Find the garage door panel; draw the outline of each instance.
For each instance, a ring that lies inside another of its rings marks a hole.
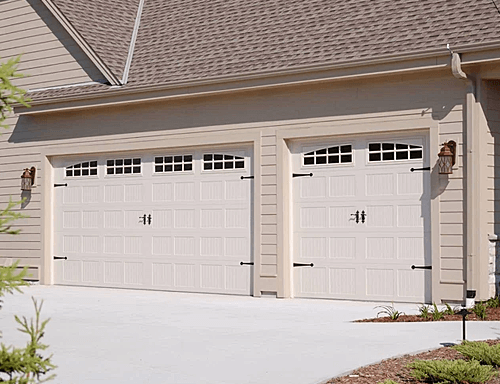
[[[430,265],[430,253],[429,244],[424,242],[424,236],[429,236],[429,219],[430,205],[428,172],[410,172],[410,168],[421,168],[424,163],[424,138],[373,139],[368,140],[361,137],[349,141],[339,140],[325,146],[325,139],[318,145],[295,143],[292,147],[293,173],[313,173],[313,177],[291,179],[294,203],[293,225],[294,237],[293,247],[294,263],[314,263],[313,267],[294,268],[294,295],[301,297],[344,298],[365,300],[424,301],[430,296],[430,277],[411,270],[411,264]],[[338,162],[329,160],[330,152],[339,151]],[[344,150],[352,157],[342,159],[341,149],[343,145],[351,145]]]
[[[55,191],[55,252],[60,256],[68,256],[68,261],[55,261],[56,283],[61,284],[177,290],[178,291],[250,294],[252,268],[239,266],[239,261],[251,261],[251,194],[253,183],[239,178],[251,174],[250,151],[240,150],[211,152],[211,160],[204,161],[204,151],[190,151],[190,155],[165,154],[160,156],[150,154],[127,156],[108,156],[97,159],[97,174],[90,177],[65,176],[68,164],[76,165],[75,161],[57,160],[55,171],[56,182],[65,182],[69,186]],[[140,172],[134,174],[134,164],[130,165],[130,173],[125,175],[126,159],[140,163]],[[205,163],[210,163],[211,169],[205,169]]]

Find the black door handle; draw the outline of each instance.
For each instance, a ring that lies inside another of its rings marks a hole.
[[[293,263],[293,267],[312,267],[315,265],[312,263]]]
[[[254,262],[240,262],[241,267],[243,265],[254,265]]]
[[[67,260],[67,257],[58,256],[54,256],[53,259],[56,260]]]
[[[252,176],[241,176],[240,178],[241,180],[248,179],[254,179],[254,178],[253,174]]]
[[[417,171],[429,171],[432,169],[429,167],[425,167],[421,168],[410,168],[411,173],[412,172]]]
[[[355,212],[357,213],[351,214],[351,217],[355,217],[350,219],[352,220],[355,220],[357,224],[358,222],[359,224],[359,210],[357,211]]]
[[[365,220],[367,215],[364,210],[361,212],[361,222],[364,223],[365,223]]]
[[[418,266],[412,265],[411,268],[412,270],[417,269],[422,269],[431,270],[432,268],[432,266]]]
[[[299,177],[312,177],[313,175],[313,173],[300,174],[298,173],[292,173],[292,177],[294,178]]]

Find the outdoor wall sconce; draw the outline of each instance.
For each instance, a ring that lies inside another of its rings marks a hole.
[[[456,153],[456,142],[452,140],[451,141],[445,142],[438,155],[439,158],[438,163],[439,170],[439,174],[453,174],[453,169],[451,168],[455,165]]]
[[[34,166],[30,169],[26,168],[21,176],[21,190],[24,191],[31,191],[33,185],[35,180],[36,169]]]

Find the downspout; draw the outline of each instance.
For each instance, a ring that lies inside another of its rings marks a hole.
[[[478,272],[476,267],[477,259],[479,256],[478,250],[479,246],[478,242],[479,236],[478,232],[480,226],[478,222],[479,212],[479,171],[478,158],[479,152],[478,133],[474,131],[474,110],[476,99],[476,80],[472,77],[464,72],[461,67],[461,59],[459,54],[450,50],[452,56],[451,67],[453,76],[466,82],[466,93],[464,130],[465,136],[464,150],[465,154],[466,188],[465,195],[466,193],[465,234],[466,249],[465,270],[466,296],[465,301],[467,307],[473,307],[478,285]]]

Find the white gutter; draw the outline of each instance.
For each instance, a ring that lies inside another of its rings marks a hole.
[[[145,0],[140,0],[137,13],[133,31],[130,44],[127,58],[121,82],[123,85],[127,84],[130,69],[134,52],[136,42],[142,14],[144,3]]]
[[[476,266],[479,255],[479,233],[480,223],[478,222],[479,216],[479,186],[480,180],[479,175],[480,171],[478,162],[479,150],[479,133],[474,128],[474,111],[476,100],[476,80],[462,70],[460,56],[457,52],[452,52],[452,58],[451,66],[453,76],[466,82],[466,94],[464,132],[465,136],[464,151],[466,178],[466,193],[465,231],[466,253],[465,268],[466,294],[466,306],[471,307],[474,303],[475,294],[478,287],[478,272]]]

